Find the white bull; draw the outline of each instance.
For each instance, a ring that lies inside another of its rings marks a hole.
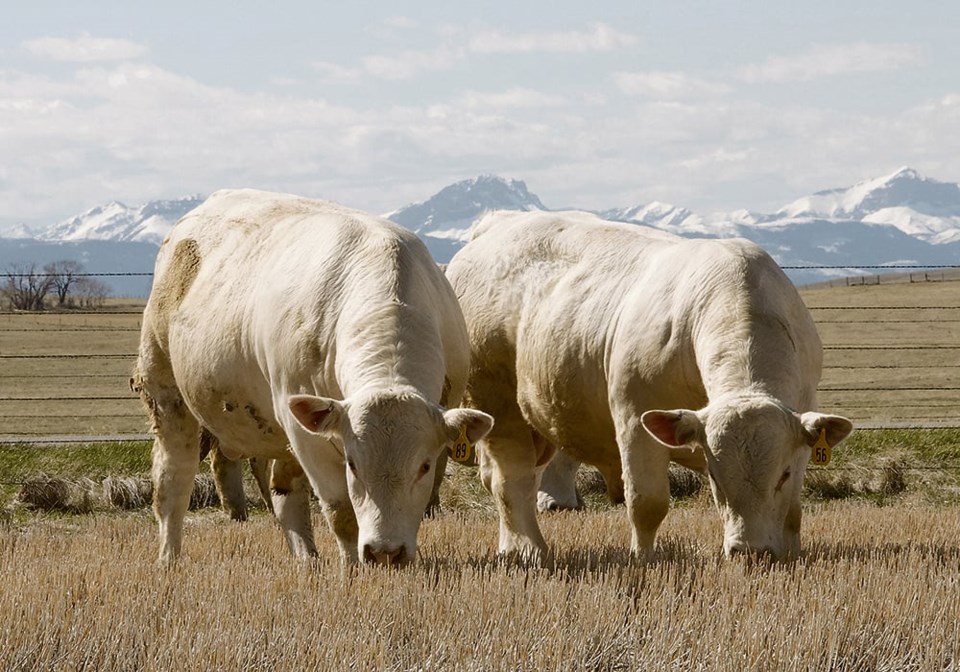
[[[848,419],[813,412],[822,356],[820,340],[801,297],[773,260],[757,246],[745,240],[688,240],[643,227],[607,222],[587,213],[530,213],[494,212],[476,225],[473,238],[450,262],[447,271],[464,311],[472,347],[471,375],[467,387],[468,403],[496,415],[497,425],[481,444],[481,475],[496,499],[500,516],[500,552],[540,558],[547,549],[536,519],[536,494],[540,476],[558,448],[610,475],[621,468],[635,554],[649,555],[669,502],[668,463],[672,459],[707,471],[724,526],[725,553],[756,552],[782,557],[799,553],[801,485],[812,447],[821,435],[833,446],[853,429]]]
[[[468,371],[469,343],[456,297],[419,238],[393,223],[331,203],[250,190],[220,191],[177,223],[158,253],[153,288],[145,310],[135,383],[148,407],[156,437],[153,450],[154,510],[160,526],[160,561],[168,562],[180,555],[183,521],[198,463],[201,426],[216,437],[225,456],[275,459],[271,482],[274,509],[292,553],[300,557],[316,554],[304,474],[315,491],[344,560],[402,564],[415,559],[417,532],[432,490],[438,457],[462,436],[473,442],[490,430],[493,418],[477,410],[442,408],[460,401]]]

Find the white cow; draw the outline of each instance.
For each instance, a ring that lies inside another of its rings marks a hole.
[[[292,552],[299,557],[315,554],[304,471],[318,498],[345,560],[403,564],[416,558],[416,534],[432,489],[437,461],[443,451],[463,436],[474,442],[491,429],[493,418],[477,410],[441,407],[460,402],[468,371],[469,347],[463,318],[451,288],[417,236],[391,222],[331,203],[251,190],[219,191],[177,223],[159,251],[152,292],[145,310],[135,382],[149,410],[156,437],[153,450],[154,509],[160,528],[160,561],[169,562],[180,554],[183,520],[197,467],[201,425],[215,436],[227,457],[274,458],[271,485],[275,512]]]
[[[496,415],[497,425],[481,444],[481,475],[496,499],[500,515],[500,551],[539,559],[547,549],[536,519],[536,495],[539,477],[558,447],[609,475],[621,466],[635,554],[649,555],[669,501],[668,464],[671,459],[707,470],[723,524],[725,553],[758,552],[781,557],[799,553],[801,485],[812,446],[821,434],[833,446],[853,429],[848,419],[813,412],[821,367],[821,345],[813,323],[798,293],[773,260],[757,246],[745,240],[688,240],[640,226],[614,223],[581,212],[535,213],[494,212],[477,223],[472,240],[450,261],[447,271],[464,311],[472,347],[471,374],[466,391],[469,404]]]

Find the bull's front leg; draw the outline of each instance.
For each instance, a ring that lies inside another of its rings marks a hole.
[[[359,532],[358,523],[349,494],[344,463],[342,453],[331,443],[312,437],[311,444],[303,447],[298,451],[303,461],[303,469],[309,474],[310,482],[320,502],[321,508],[329,527],[336,537],[343,564],[356,564],[359,559],[358,544]]]
[[[425,517],[430,518],[435,517],[441,513],[440,492],[443,480],[445,475],[448,458],[447,451],[442,452],[437,461],[434,472],[434,481],[429,502],[426,509]]]
[[[791,501],[784,524],[784,558],[793,560],[799,558],[801,545],[800,534],[802,519],[802,512],[799,489],[796,496],[793,501]]]
[[[537,491],[541,473],[552,455],[541,455],[528,430],[520,438],[502,435],[488,435],[480,447],[481,471],[497,505],[500,520],[499,551],[502,555],[515,555],[524,561],[539,563],[545,559],[548,550],[536,518]],[[543,449],[554,450],[544,442]]]
[[[652,557],[657,531],[668,511],[669,505],[669,482],[668,471],[671,451],[646,433],[637,415],[617,425],[617,439],[622,461],[625,502],[632,528],[631,539],[631,551],[639,557],[646,559]]]

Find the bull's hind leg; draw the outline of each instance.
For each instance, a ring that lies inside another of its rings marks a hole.
[[[558,451],[543,473],[537,495],[537,507],[540,512],[583,509],[583,501],[577,489],[576,477],[580,466],[580,462],[571,457],[566,451]]]
[[[209,451],[211,459],[211,467],[214,479],[214,483],[223,508],[232,519],[241,522],[247,520],[248,516],[246,501],[246,495],[243,485],[242,463],[238,460],[229,460],[220,448],[218,440],[207,429],[201,429],[201,460],[204,453]]]
[[[270,469],[272,465],[272,461],[267,458],[251,458],[249,462],[252,474],[256,483],[263,503],[268,510],[273,514],[274,510],[270,490]]]
[[[303,559],[309,558],[317,555],[311,518],[309,492],[306,476],[298,462],[292,459],[274,460],[271,478],[271,488],[273,508],[277,519],[283,531],[289,549],[294,556]]]
[[[166,564],[173,562],[181,553],[183,525],[199,464],[199,423],[187,408],[168,366],[161,366],[141,355],[136,378],[136,388],[148,409],[155,437],[152,453],[153,509],[159,525],[160,548],[159,560]]]

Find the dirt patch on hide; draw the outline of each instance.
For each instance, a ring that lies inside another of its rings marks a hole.
[[[165,323],[170,312],[180,305],[193,283],[200,269],[201,257],[197,241],[190,239],[185,239],[178,242],[172,254],[170,262],[159,281],[155,285],[151,294],[151,300],[154,305],[158,319]]]

